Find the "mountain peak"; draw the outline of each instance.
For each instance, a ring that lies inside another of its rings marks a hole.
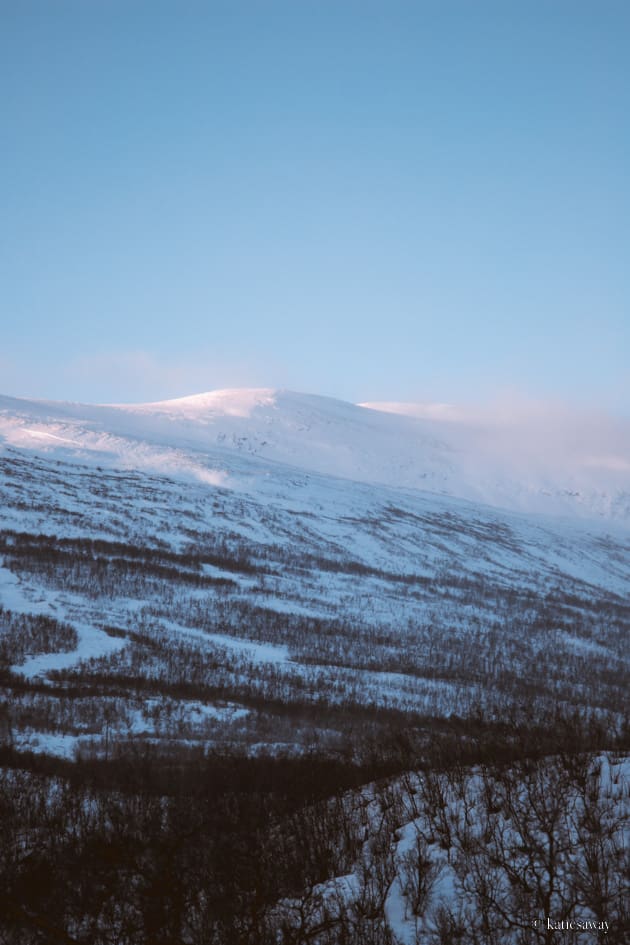
[[[206,415],[217,416],[249,417],[257,407],[274,405],[278,390],[270,388],[230,388],[209,391],[167,400],[134,404],[111,404],[106,406],[135,413],[149,413],[193,419]]]
[[[146,470],[240,488],[257,489],[266,468],[290,477],[296,472],[440,493],[519,511],[613,519],[630,523],[630,440],[627,421],[603,422],[568,414],[503,412],[500,416],[439,404],[366,403],[358,405],[329,397],[273,388],[237,388],[211,391],[153,403],[94,405],[0,398],[0,452],[4,445],[57,455],[84,463]]]

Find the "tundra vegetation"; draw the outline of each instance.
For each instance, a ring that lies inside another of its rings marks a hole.
[[[537,920],[607,922],[606,942],[625,943],[630,933],[628,650],[630,607],[621,576],[607,584],[579,573],[586,560],[620,574],[628,547],[611,539],[590,538],[573,560],[560,541],[549,565],[542,539],[489,513],[408,498],[395,505],[388,493],[375,508],[372,492],[342,525],[283,504],[263,503],[223,490],[184,490],[172,480],[34,462],[25,469],[17,461],[0,467],[7,526],[0,533],[0,938],[2,945],[426,945],[524,945],[556,942],[558,933]]]

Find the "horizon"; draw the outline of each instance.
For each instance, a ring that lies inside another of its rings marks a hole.
[[[99,401],[19,395],[0,390],[0,398],[42,404],[113,408],[154,406],[198,399],[219,394],[233,395],[258,393],[272,395],[285,394],[337,402],[376,411],[443,423],[471,423],[507,425],[533,421],[536,417],[545,418],[552,416],[557,420],[563,417],[590,423],[606,418],[622,424],[621,431],[630,417],[622,411],[595,404],[572,403],[559,397],[546,399],[524,396],[518,391],[508,388],[491,397],[476,400],[463,398],[457,401],[376,399],[354,400],[319,391],[267,385],[253,386],[243,385],[193,391],[175,396],[149,400],[121,400]],[[628,442],[630,446],[630,427],[628,427]]]
[[[0,41],[2,75],[10,94],[5,117],[0,309],[3,320],[0,390],[10,396],[90,403],[151,402],[219,389],[263,387],[317,392],[353,403],[499,404],[507,400],[559,404],[630,418],[630,290],[627,277],[630,195],[628,176],[630,74],[625,47],[630,10],[616,1],[596,10],[588,3],[505,5],[493,0],[387,4],[352,2],[311,4],[193,3],[183,10],[168,2],[111,3],[98,8],[64,0],[53,9],[39,2],[6,5]]]
[[[208,430],[218,424],[245,424],[255,431],[257,421],[261,430],[271,430],[269,424],[286,425],[286,432],[301,428],[309,411],[316,426],[325,417],[323,431],[344,428],[351,440],[358,417],[354,410],[380,413],[376,429],[398,430],[401,440],[434,435],[458,454],[483,454],[514,466],[530,469],[561,468],[572,475],[578,470],[590,475],[613,475],[621,486],[630,472],[630,419],[598,408],[581,408],[559,402],[535,401],[507,395],[499,400],[483,403],[420,403],[381,401],[356,403],[319,394],[270,387],[221,389],[166,400],[140,403],[114,402],[95,404],[7,397],[0,392],[0,442],[40,448],[42,436],[63,439],[67,434],[55,425],[85,421],[88,430],[95,421],[104,431],[115,428],[121,415],[136,424],[136,436],[150,438],[153,420],[166,421],[168,429],[177,436],[177,424],[183,421],[185,429]],[[28,423],[29,403],[34,407],[35,427]],[[62,409],[56,418],[55,407]]]

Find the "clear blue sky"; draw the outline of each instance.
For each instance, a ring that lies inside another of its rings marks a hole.
[[[224,386],[284,386],[351,399],[480,400],[511,389],[529,397],[575,400],[630,413],[630,3],[611,0],[415,0],[317,0],[198,2],[142,0],[0,0],[1,165],[0,186],[0,393],[85,400],[155,399]]]

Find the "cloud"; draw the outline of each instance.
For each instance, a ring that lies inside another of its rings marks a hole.
[[[630,420],[601,409],[588,408],[555,400],[533,400],[508,392],[485,404],[371,403],[364,406],[414,417],[429,425],[445,439],[466,452],[483,453],[503,466],[508,456],[510,464],[526,463],[528,468],[550,471],[559,464],[596,475],[600,471],[605,471],[618,478],[630,491]]]

